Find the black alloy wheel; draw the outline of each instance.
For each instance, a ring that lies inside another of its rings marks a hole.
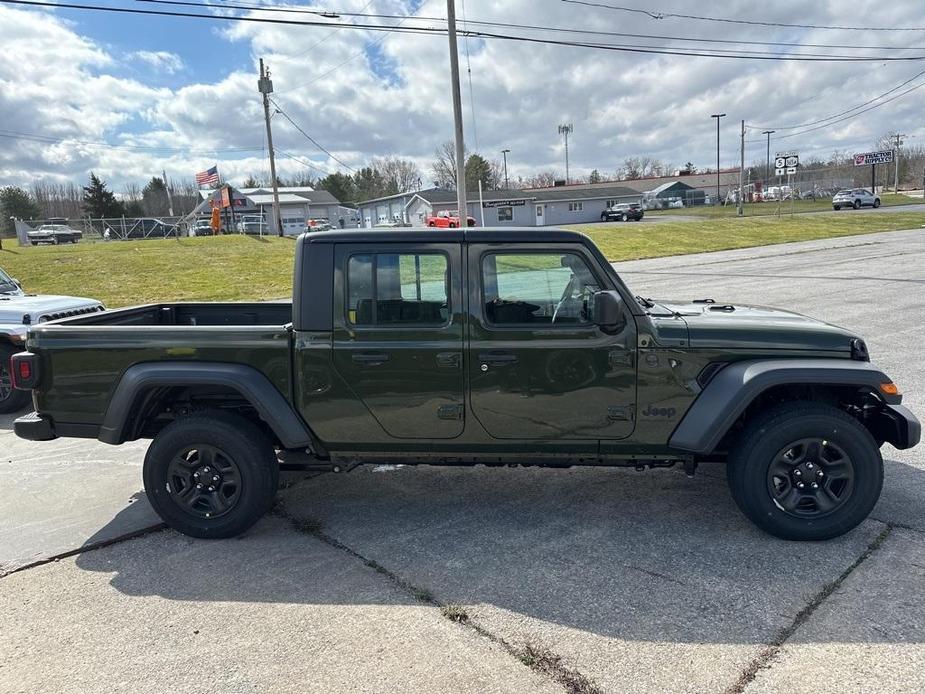
[[[855,477],[853,463],[847,453],[835,443],[819,438],[810,438],[795,441],[785,446],[774,458],[768,469],[767,478],[768,491],[776,505],[785,512],[796,517],[811,518],[824,516],[837,510],[849,499],[853,490]]]

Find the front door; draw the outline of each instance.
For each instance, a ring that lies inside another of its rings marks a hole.
[[[333,355],[335,369],[390,437],[408,439],[440,439],[461,435],[464,423],[463,323],[462,303],[461,252],[459,244],[375,244],[375,251],[358,244],[337,246],[335,254],[335,302]]]
[[[468,362],[472,413],[491,436],[500,439],[558,440],[567,439],[618,439],[630,436],[634,427],[636,394],[635,325],[628,310],[624,327],[617,335],[608,335],[590,322],[586,314],[589,295],[601,289],[613,289],[610,278],[581,245],[550,246],[542,251],[533,243],[522,250],[481,245],[470,245],[468,263],[470,312],[472,316]]]

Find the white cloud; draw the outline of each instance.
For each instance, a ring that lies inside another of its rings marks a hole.
[[[184,67],[183,61],[179,55],[166,51],[136,51],[131,55],[136,59],[147,64],[157,70],[171,75],[181,71]]]
[[[83,179],[91,167],[116,181],[143,181],[164,167],[171,176],[184,176],[217,162],[228,179],[265,170],[263,112],[256,84],[258,55],[271,67],[278,102],[295,121],[342,160],[358,167],[374,156],[393,154],[416,159],[428,181],[427,166],[435,148],[453,135],[446,38],[343,29],[246,23],[223,25],[213,33],[216,54],[231,42],[251,49],[252,66],[209,75],[207,83],[195,82],[190,60],[177,45],[131,55],[181,84],[172,90],[117,76],[117,62],[108,51],[50,13],[1,8],[0,45],[18,60],[0,62],[0,128],[68,139],[58,144],[6,139],[0,153],[0,179],[25,181],[38,175]],[[650,156],[670,162],[710,166],[715,160],[715,124],[709,114],[726,111],[722,133],[722,164],[738,163],[737,136],[741,118],[760,127],[746,153],[746,161],[764,161],[763,126],[777,128],[779,139],[793,131],[783,127],[810,122],[873,98],[925,68],[918,63],[799,63],[651,55],[513,42],[469,39],[473,91],[468,86],[464,45],[460,43],[467,147],[476,149],[472,110],[474,100],[479,149],[490,158],[500,158],[500,149],[511,148],[508,162],[512,177],[548,168],[564,170],[564,150],[556,125],[571,121],[576,128],[569,144],[572,172],[614,172],[627,156]],[[679,41],[642,38],[646,34],[760,41],[907,46],[923,43],[914,32],[813,31],[651,18],[555,2],[466,0],[467,18],[615,32],[629,36],[597,36],[598,41],[680,48]],[[722,16],[788,22],[919,26],[917,3],[854,2],[847,16],[843,4],[782,0],[757,6],[749,0],[726,0]],[[867,148],[887,130],[896,129],[925,138],[919,115],[925,108],[924,88],[855,119],[778,142],[808,154]],[[330,171],[339,167],[278,115],[273,122],[275,146]],[[365,52],[375,43],[397,79],[381,80]],[[409,4],[396,0],[377,0],[365,11],[404,15]],[[444,16],[445,2],[426,0],[417,16]],[[658,0],[658,9],[691,12],[683,0]],[[297,172],[303,166],[281,155],[277,163],[284,176]],[[342,0],[337,9],[360,11],[368,0]],[[124,148],[106,148],[78,143],[104,140],[119,143]],[[755,51],[782,51],[780,47],[752,46]]]

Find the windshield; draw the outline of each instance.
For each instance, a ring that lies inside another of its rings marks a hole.
[[[8,275],[0,268],[0,293],[10,293],[14,291],[18,291],[19,288],[9,275]]]

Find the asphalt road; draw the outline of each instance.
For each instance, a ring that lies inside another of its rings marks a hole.
[[[0,563],[7,571],[101,541],[107,546],[11,573],[0,580],[0,692],[324,691],[621,692],[917,692],[925,685],[925,447],[901,453],[885,446],[886,480],[881,501],[868,521],[844,537],[825,543],[786,543],[761,534],[735,510],[720,469],[704,469],[691,480],[678,471],[409,468],[369,469],[302,480],[281,492],[279,509],[241,539],[203,543],[163,529],[109,544],[112,539],[153,526],[139,484],[143,445],[116,448],[80,441],[28,444],[3,431],[0,463]],[[920,355],[925,332],[925,232],[909,231],[625,263],[617,268],[637,294],[659,298],[699,298],[782,306],[854,328],[867,339],[874,360],[902,386],[911,409],[925,414],[925,382]]]

